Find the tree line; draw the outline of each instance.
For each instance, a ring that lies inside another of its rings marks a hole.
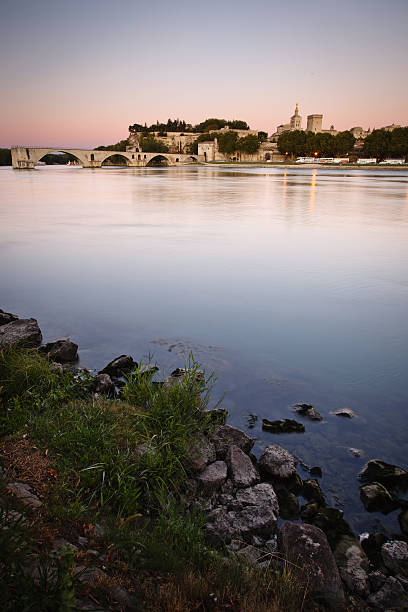
[[[7,166],[12,165],[11,152],[11,150],[6,148],[0,148],[0,166]]]
[[[386,158],[401,158],[408,159],[408,127],[402,127],[400,128],[396,128],[392,131],[388,131],[384,129],[373,130],[373,132],[367,136],[364,142],[364,154],[369,157],[376,158],[380,161],[382,161]]]
[[[333,157],[333,156],[344,155],[353,151],[355,140],[353,134],[349,131],[340,132],[336,135],[325,133],[316,133],[298,130],[281,133],[277,143],[279,152],[284,155],[293,155],[297,157],[306,156]]]
[[[228,120],[216,118],[210,118],[194,126],[183,120],[177,119],[173,120],[169,118],[167,123],[161,123],[158,121],[149,126],[136,123],[129,126],[129,131],[132,133],[140,132],[145,135],[154,132],[158,132],[159,136],[166,136],[168,132],[182,132],[186,133],[197,132],[203,133],[213,130],[219,130],[225,127],[232,129],[249,130],[249,125],[244,120]]]

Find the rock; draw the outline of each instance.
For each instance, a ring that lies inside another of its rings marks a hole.
[[[362,451],[358,449],[354,448],[349,448],[349,452],[354,456],[358,458],[361,457],[362,453]]]
[[[42,503],[38,497],[32,492],[30,486],[26,484],[18,482],[9,483],[7,489],[14,495],[25,505],[29,506],[33,509],[37,509],[41,507]]]
[[[389,492],[383,485],[377,482],[375,482],[360,487],[360,498],[368,512],[382,512],[384,515],[396,509],[398,505]]]
[[[369,536],[361,541],[361,545],[363,549],[373,566],[378,568],[382,566],[382,560],[381,551],[382,545],[388,540],[384,534],[378,532],[369,535]]]
[[[291,433],[295,432],[300,433],[305,431],[304,425],[294,420],[290,419],[282,419],[274,421],[270,421],[267,419],[262,419],[262,430],[267,431],[278,434],[279,433]]]
[[[86,547],[88,544],[88,538],[82,536],[78,536],[77,540],[79,545],[82,547]]]
[[[319,505],[324,506],[325,502],[323,494],[319,484],[316,479],[307,479],[303,481],[303,496],[308,500],[317,502]]]
[[[187,457],[188,466],[192,469],[193,472],[202,472],[206,467],[209,464],[216,460],[215,445],[203,436],[197,443],[188,450]]]
[[[206,527],[207,536],[210,542],[215,545],[225,542],[229,542],[233,539],[238,538],[249,542],[255,534],[267,538],[271,536],[276,529],[277,519],[276,515],[270,507],[262,506],[248,506],[238,510],[234,510],[226,512],[224,508],[220,507],[209,513]]]
[[[62,538],[58,538],[56,539],[55,539],[52,545],[52,551],[55,552],[61,551],[63,549],[71,549],[74,553],[78,551],[78,546],[77,546]]]
[[[209,410],[205,413],[210,423],[220,425],[225,425],[228,414],[228,411],[224,409],[218,408],[217,409]]]
[[[375,592],[379,590],[384,584],[386,580],[386,576],[381,572],[377,570],[369,573],[368,576],[370,587],[371,592]]]
[[[302,415],[305,416],[311,420],[319,421],[323,420],[323,418],[319,412],[317,411],[313,405],[305,404],[295,404],[295,409],[297,413]]]
[[[351,593],[366,599],[370,592],[370,586],[367,572],[369,565],[368,559],[355,538],[350,536],[343,536],[339,543],[338,543],[334,552],[334,556],[342,579]]]
[[[259,465],[262,472],[266,475],[273,478],[282,479],[290,478],[292,476],[296,473],[296,468],[297,462],[291,454],[280,446],[272,444],[266,447],[263,452],[259,460]]]
[[[359,474],[359,478],[364,482],[377,482],[386,486],[394,487],[393,486],[401,487],[408,486],[408,472],[397,466],[385,462],[378,459],[374,459],[367,462]]]
[[[274,536],[274,537],[270,539],[265,542],[265,548],[268,553],[273,554],[277,552],[278,550],[278,543],[277,536]]]
[[[279,510],[278,498],[272,485],[268,483],[261,483],[251,487],[237,491],[236,496],[237,501],[246,506],[259,506],[268,507],[277,517]]]
[[[129,373],[134,369],[138,367],[138,364],[134,361],[132,357],[128,355],[122,355],[109,362],[98,374],[107,374],[111,377],[120,377]]]
[[[352,418],[356,416],[354,412],[350,409],[346,408],[344,408],[334,412],[335,415],[338,416],[351,419]]]
[[[0,327],[0,346],[4,348],[12,346],[21,347],[36,347],[40,345],[42,340],[42,335],[36,319],[31,318],[29,319],[21,319],[15,320]]]
[[[286,488],[281,488],[277,490],[277,495],[279,503],[279,516],[286,520],[297,520],[299,517],[299,503],[297,498],[294,494],[289,492]]]
[[[303,521],[309,523],[313,523],[313,519],[316,515],[318,513],[319,507],[317,503],[315,502],[309,502],[307,503],[301,507],[300,511],[300,515]]]
[[[408,535],[408,509],[405,509],[399,514],[398,519],[400,526],[401,530],[404,534]]]
[[[308,590],[316,600],[321,601],[334,608],[340,606],[345,602],[344,593],[339,573],[335,561],[325,534],[318,528],[312,525],[291,523],[285,523],[280,532],[281,550],[294,565],[292,570],[299,574],[299,580],[308,585]]]
[[[61,338],[42,346],[38,348],[39,353],[46,356],[53,361],[60,363],[74,362],[78,360],[78,352],[77,354],[78,345],[70,340],[69,338]]]
[[[215,461],[215,462],[206,467],[202,473],[198,476],[198,480],[205,494],[210,494],[219,489],[226,480],[227,478],[227,464],[223,461]]]
[[[128,612],[140,612],[141,609],[139,600],[137,598],[134,594],[131,594],[123,588],[119,586],[114,586],[110,591],[110,596],[124,608]]]
[[[228,473],[235,487],[241,488],[245,487],[249,487],[259,482],[260,478],[258,472],[252,463],[251,459],[236,445],[232,445],[229,449],[227,455],[226,460],[228,467]]]
[[[18,320],[18,316],[11,313],[4,312],[1,308],[0,311],[0,326],[7,324],[16,320]]]
[[[379,591],[369,597],[367,601],[375,608],[382,610],[386,610],[390,608],[406,609],[407,601],[405,592],[399,581],[393,576],[388,577]]]
[[[249,453],[253,446],[254,440],[248,436],[242,431],[234,427],[227,425],[220,425],[214,429],[210,436],[211,441],[214,443],[218,459],[224,459],[230,446],[233,445],[237,446],[246,453]]]
[[[395,540],[393,541],[384,543],[381,549],[381,554],[384,565],[392,574],[403,573],[408,570],[408,544],[404,541]]]
[[[320,477],[321,479],[322,475],[322,469],[318,466],[312,466],[309,471],[312,476]]]
[[[236,555],[243,558],[248,564],[252,565],[256,565],[259,560],[264,556],[264,553],[257,548],[251,545],[248,545],[243,548],[239,549],[236,553]]]
[[[115,396],[115,386],[109,375],[101,373],[97,375],[94,379],[92,383],[92,392],[111,397]]]
[[[310,522],[321,529],[326,535],[333,551],[344,536],[348,536],[354,539],[354,535],[350,527],[343,517],[343,511],[336,508],[324,508],[320,507],[317,513],[307,522]]]

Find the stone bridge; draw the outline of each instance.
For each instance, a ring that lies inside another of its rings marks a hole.
[[[189,164],[204,160],[204,156],[182,154],[166,153],[157,153],[141,152],[137,150],[124,152],[114,151],[106,151],[78,149],[25,147],[20,146],[11,148],[12,162],[13,169],[33,169],[43,157],[49,153],[63,152],[74,156],[84,168],[100,168],[107,159],[114,155],[119,155],[126,161],[126,165],[130,167],[142,167],[161,164],[162,165],[175,166],[183,164]]]

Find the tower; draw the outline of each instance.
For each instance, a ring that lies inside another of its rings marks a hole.
[[[323,115],[319,114],[312,114],[307,117],[307,131],[313,132],[314,133],[318,133],[322,132],[322,121]]]
[[[291,117],[290,122],[290,129],[293,130],[301,130],[301,124],[302,118],[299,114],[298,104],[296,104],[294,115]]]

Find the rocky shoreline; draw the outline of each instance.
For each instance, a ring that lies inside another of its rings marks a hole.
[[[342,609],[350,603],[360,609],[408,609],[408,503],[399,496],[408,488],[408,471],[375,458],[368,461],[359,475],[361,500],[368,512],[379,511],[385,514],[400,507],[399,522],[402,534],[391,540],[379,532],[368,535],[359,542],[344,518],[341,510],[327,506],[317,478],[301,479],[297,471],[297,461],[287,450],[275,444],[267,445],[258,460],[251,452],[255,440],[244,432],[226,423],[227,412],[219,409],[209,412],[214,426],[189,452],[187,457],[190,475],[186,495],[186,512],[199,508],[206,513],[205,533],[210,544],[261,569],[272,566],[278,568],[289,562],[299,570],[299,580],[305,580],[315,600],[329,607]],[[42,333],[35,318],[24,319],[0,309],[0,349],[13,346],[37,348],[39,353],[53,362],[56,369],[72,368],[78,359],[78,346],[66,337],[42,345]],[[113,398],[120,395],[124,375],[129,374],[137,365],[131,356],[123,355],[113,360],[93,377],[92,393]],[[263,422],[263,427],[270,431],[301,431],[295,420]],[[8,484],[10,492],[31,504],[38,498],[18,482]],[[296,406],[297,412],[313,420],[322,418],[312,405],[301,404]],[[167,385],[179,384],[187,372],[180,367],[165,380],[157,383]],[[141,372],[151,376],[158,368],[149,365]],[[321,470],[316,466],[310,475],[321,476]],[[139,448],[140,453],[150,452],[148,448]]]

